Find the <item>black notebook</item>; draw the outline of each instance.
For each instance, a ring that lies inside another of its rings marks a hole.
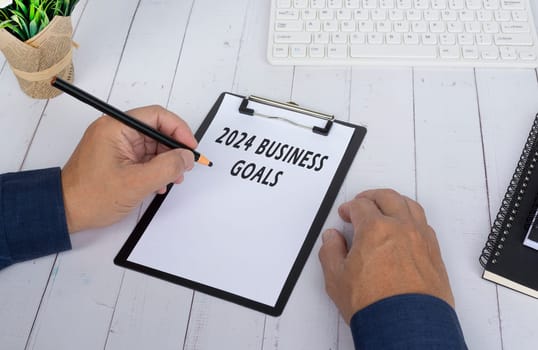
[[[538,201],[538,173],[536,169],[538,160],[538,115],[537,115],[507,190],[485,246],[480,257],[480,263],[485,268],[483,278],[534,297],[538,299],[538,221],[537,217]]]

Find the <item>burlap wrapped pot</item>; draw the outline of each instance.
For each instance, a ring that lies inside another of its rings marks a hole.
[[[0,31],[0,49],[5,56],[23,91],[31,97],[39,99],[49,99],[62,93],[50,85],[50,81],[54,76],[58,76],[70,82],[74,80],[74,69],[72,61],[72,26],[70,17],[56,16],[42,32],[25,42],[21,41],[4,29]]]

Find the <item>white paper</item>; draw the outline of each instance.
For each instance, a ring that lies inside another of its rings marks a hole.
[[[237,109],[243,99],[227,94],[216,116],[200,142],[198,149],[215,163],[211,168],[198,165],[186,175],[184,183],[173,188],[127,259],[132,262],[187,279],[274,307],[276,302],[352,136],[354,129],[335,123],[327,137],[282,121],[240,114]],[[264,139],[280,142],[292,146],[319,154],[315,162],[310,158],[303,167],[257,154]],[[317,122],[315,118],[250,102],[249,107],[266,114],[295,119],[304,123],[323,125],[323,121]],[[244,179],[231,173],[236,163],[241,160],[255,165],[254,175],[262,167],[266,167],[263,178]],[[249,134],[237,149],[233,147],[241,137],[237,137],[231,145],[216,142],[224,133],[225,128],[243,133]],[[251,147],[245,151],[245,142],[253,136]],[[325,156],[329,157],[323,161],[321,169],[319,160]]]

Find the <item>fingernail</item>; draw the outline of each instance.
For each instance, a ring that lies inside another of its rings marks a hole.
[[[333,229],[329,229],[324,232],[323,231],[322,238],[322,242],[324,243],[333,238],[335,234],[335,230]]]

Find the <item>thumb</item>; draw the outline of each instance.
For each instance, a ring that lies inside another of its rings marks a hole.
[[[146,195],[155,192],[180,178],[186,171],[190,171],[194,165],[194,156],[191,151],[182,149],[175,149],[159,154],[146,163],[141,164],[138,173],[142,181],[139,182],[142,187]]]
[[[335,229],[327,229],[322,236],[323,244],[319,252],[319,256],[326,282],[341,270],[344,261],[348,251],[346,242],[343,236]]]

